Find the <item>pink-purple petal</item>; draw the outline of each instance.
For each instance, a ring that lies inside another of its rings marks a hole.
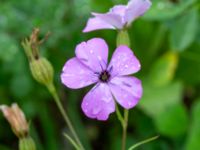
[[[124,45],[122,45],[118,47],[113,54],[111,61],[108,68],[112,68],[111,74],[113,75],[111,76],[122,75],[127,75],[132,74],[139,71],[141,67],[139,60],[136,57],[130,48]]]
[[[122,29],[124,25],[124,24],[120,15],[110,12],[104,14],[98,13],[92,13],[95,17],[99,18],[107,23],[111,25],[117,29]]]
[[[130,0],[127,6],[126,12],[125,15],[125,19],[128,24],[129,26],[133,20],[134,21],[137,17],[138,17],[142,15],[149,9],[151,5],[151,1],[149,0]]]
[[[141,81],[135,77],[116,77],[112,79],[109,85],[112,92],[116,100],[120,105],[126,109],[128,109],[132,108],[138,103],[142,96],[143,91]]]
[[[108,54],[108,47],[106,43],[103,39],[99,38],[94,38],[86,42],[83,42],[78,45],[77,46],[75,51],[77,58],[79,58],[80,61],[87,66],[92,70],[95,72],[99,72],[106,68],[107,64]]]
[[[62,74],[61,75],[61,79],[62,83],[68,87],[74,89],[78,89],[87,86],[96,82],[97,82],[98,78],[94,75],[93,71],[91,70],[79,61],[78,59],[74,57],[67,61],[63,68]]]
[[[126,10],[127,6],[126,8],[126,5],[116,5],[112,8],[111,8],[109,12],[119,15],[120,17],[124,17]]]
[[[83,111],[87,117],[99,120],[107,120],[110,114],[115,111],[115,103],[112,96],[109,88],[107,84],[99,83],[101,84],[97,84],[94,88],[90,90],[84,98],[81,106]]]
[[[94,18],[90,18],[87,23],[85,29],[84,27],[83,32],[88,32],[101,29],[114,29],[116,28],[112,25],[97,17],[92,17]]]

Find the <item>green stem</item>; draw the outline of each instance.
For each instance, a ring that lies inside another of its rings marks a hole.
[[[76,144],[78,144],[77,147],[80,147],[80,150],[84,150],[84,148],[79,139],[76,132],[75,131],[75,130],[69,118],[62,105],[58,95],[56,91],[55,86],[52,84],[54,83],[50,84],[47,86],[47,87],[50,92],[52,95],[62,115],[64,119],[70,130],[76,141]]]
[[[124,29],[125,30],[120,30],[117,35],[116,42],[117,46],[124,45],[128,46],[129,48],[130,46],[130,40],[129,36],[128,31]]]
[[[123,127],[122,141],[122,148],[120,149],[125,150],[126,149],[126,145],[127,133],[128,119],[128,113],[129,113],[127,109],[125,109],[124,112],[124,123],[122,127]]]
[[[124,119],[121,114],[117,104],[116,105],[116,112],[118,119],[121,123],[122,127],[124,126]]]
[[[79,150],[80,149],[76,143],[69,135],[65,133],[64,135],[70,142],[75,148],[77,150]]]
[[[147,139],[143,141],[137,143],[129,148],[128,150],[132,150],[139,146],[147,143],[157,139],[159,136],[154,136],[154,137]]]

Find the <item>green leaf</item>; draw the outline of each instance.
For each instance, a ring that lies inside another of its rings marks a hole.
[[[182,51],[188,48],[193,41],[194,41],[197,34],[196,35],[198,28],[198,14],[197,10],[194,9],[186,13],[175,21],[176,22],[172,25],[172,29],[171,31],[170,38],[171,48],[176,51]]]
[[[159,139],[159,136],[156,136],[152,137],[137,143],[130,147],[128,150],[132,150],[140,146],[152,141],[157,139],[158,137]]]
[[[187,140],[186,141],[186,145],[185,149],[188,150],[198,150],[200,147],[200,126],[199,128],[200,122],[200,116],[199,118],[200,110],[200,99],[199,99],[193,104],[192,109],[192,116],[190,128],[188,134]]]
[[[173,78],[177,67],[178,59],[178,55],[176,53],[170,52],[168,52],[166,53],[154,63],[154,65],[152,66],[150,74],[149,79],[151,82],[153,84],[157,86],[162,86],[168,84]]]
[[[188,8],[194,4],[197,0],[182,0],[178,2],[180,3],[173,3],[169,1],[165,0],[165,1],[158,0],[154,0],[152,3],[152,6],[149,11],[145,14],[144,18],[148,19],[153,20],[163,21],[171,19],[175,17],[176,17],[182,13]]]
[[[188,116],[187,116],[185,108],[182,106],[181,102],[182,98],[183,86],[180,82],[174,82],[170,84],[163,86],[153,86],[151,83],[147,84],[147,81],[143,86],[144,90],[144,94],[142,99],[139,104],[139,107],[150,116],[151,116],[159,133],[170,137],[174,137],[182,135],[186,130],[186,129],[188,122]],[[180,125],[181,123],[181,127],[179,127]]]
[[[173,105],[167,108],[156,116],[154,121],[159,133],[163,135],[171,137],[175,137],[183,135],[186,131],[188,123],[188,117],[186,111],[186,110],[182,104],[175,104],[177,105]]]
[[[195,86],[195,85],[199,85],[200,81],[200,49],[200,45],[193,45],[191,48],[186,51],[182,52],[180,56],[179,66],[176,73],[177,78],[181,79],[183,81],[187,84]]]
[[[169,107],[174,105],[180,103],[182,96],[183,85],[179,82],[174,82],[170,84],[165,86],[159,87],[153,85],[147,81],[146,82],[144,81],[143,87],[143,91],[144,91],[142,99],[139,104],[139,107],[144,111],[150,116],[154,118],[164,111],[165,112]],[[156,108],[156,112],[155,110]]]

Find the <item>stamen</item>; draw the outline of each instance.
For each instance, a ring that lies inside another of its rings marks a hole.
[[[108,71],[104,70],[103,73],[102,71],[99,77],[99,80],[102,82],[108,82],[110,78],[110,73]]]

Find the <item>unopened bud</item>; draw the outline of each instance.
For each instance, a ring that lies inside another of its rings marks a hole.
[[[52,83],[53,81],[53,77],[54,71],[52,66],[50,62],[45,58],[39,58],[39,59],[31,61],[30,64],[30,69],[33,76],[35,80],[42,84],[46,85],[46,86]]]
[[[36,146],[34,140],[30,137],[27,137],[19,139],[19,150],[36,150]]]
[[[7,120],[11,126],[13,131],[17,137],[22,138],[27,136],[29,131],[29,127],[24,114],[18,106],[17,104],[13,104],[11,105],[13,106],[9,107],[5,105],[1,105],[0,108],[1,112],[2,111],[4,116]]]
[[[45,58],[40,56],[39,51],[39,46],[48,38],[49,34],[48,32],[45,37],[43,39],[39,40],[39,28],[35,28],[29,38],[30,39],[25,39],[22,43],[22,45],[29,60],[30,69],[33,76],[35,80],[42,84],[46,85],[47,86],[52,83],[53,79],[53,72],[54,74],[53,68],[50,62]]]
[[[128,46],[129,48],[130,44],[130,41],[128,33],[126,30],[120,30],[117,36],[117,40],[116,43],[117,41],[117,46],[124,45]]]

